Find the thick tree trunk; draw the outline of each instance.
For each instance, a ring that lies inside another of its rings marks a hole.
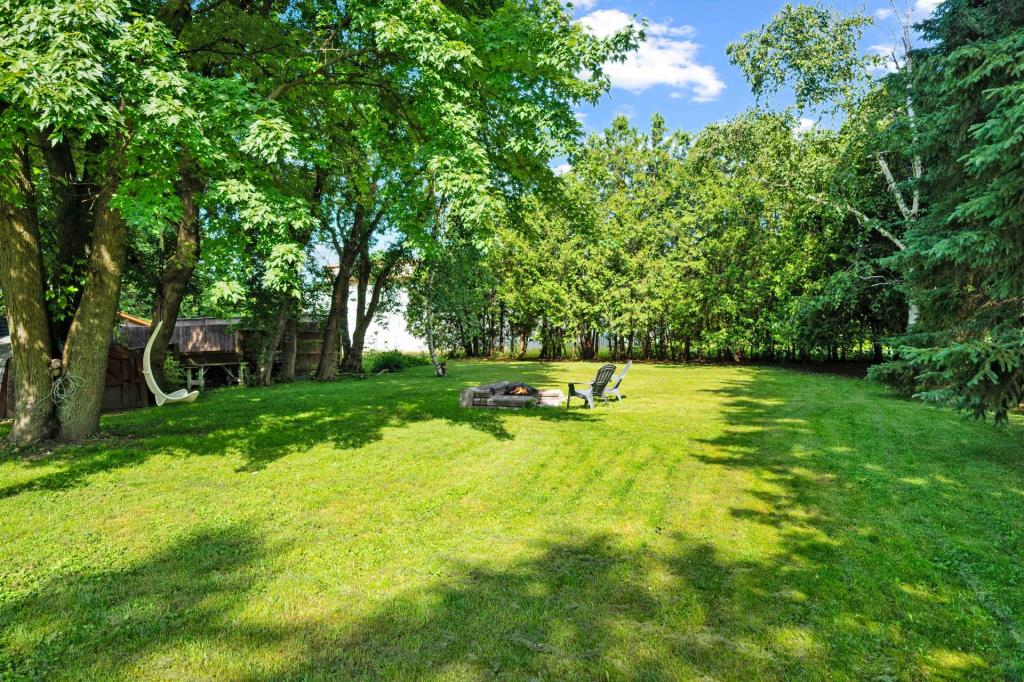
[[[351,345],[348,351],[342,361],[342,368],[343,372],[354,374],[359,374],[363,372],[362,360],[365,342],[365,327],[357,326],[353,333]]]
[[[182,215],[176,229],[176,240],[174,248],[164,268],[159,284],[150,329],[152,334],[160,322],[164,323],[152,347],[151,358],[152,370],[158,384],[165,387],[164,362],[183,299],[200,255],[200,226],[198,204],[198,195],[202,189],[202,184],[192,171],[185,169],[182,174],[179,185],[179,193],[182,203]]]
[[[270,336],[260,356],[258,372],[258,386],[269,386],[272,382],[272,374],[274,358],[278,349],[282,343],[294,300],[286,295],[278,310]]]
[[[75,382],[75,389],[68,398],[58,405],[61,438],[68,440],[80,440],[98,429],[101,406],[104,389],[108,354],[119,300],[127,237],[127,225],[110,203],[119,184],[111,178],[102,188],[95,204],[95,220],[84,289],[69,331],[63,354],[63,366],[66,379]]]
[[[331,303],[322,338],[321,349],[315,379],[322,381],[329,381],[335,378],[338,363],[339,339],[342,335],[347,336],[348,316],[348,302],[350,289],[351,265],[341,262],[335,276],[332,288]]]
[[[33,187],[26,151],[19,149],[20,157],[14,174],[11,196],[20,198],[20,206],[3,199],[8,187],[0,191],[0,284],[6,297],[12,345],[15,389],[14,421],[8,437],[13,443],[26,444],[53,437],[56,429],[54,406],[50,397],[51,381],[49,366],[51,358],[48,317],[46,309],[42,254]]]
[[[341,364],[343,372],[354,374],[362,374],[362,358],[365,336],[372,314],[367,314],[366,306],[371,264],[368,251],[365,247],[360,254],[356,301],[356,320],[350,343],[345,344],[343,356]]]
[[[279,379],[281,382],[288,383],[295,381],[296,373],[297,341],[297,331],[295,322],[292,318],[288,318],[284,335],[282,366]]]

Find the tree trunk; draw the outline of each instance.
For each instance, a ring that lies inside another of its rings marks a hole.
[[[51,385],[49,366],[51,358],[49,328],[46,306],[41,243],[38,228],[34,189],[26,151],[18,148],[19,162],[13,176],[14,186],[10,195],[21,198],[21,206],[4,200],[7,188],[0,190],[0,270],[0,284],[6,297],[13,355],[13,378],[15,389],[14,419],[8,439],[15,444],[27,444],[52,437],[56,429],[53,403],[50,397]]]
[[[373,279],[372,288],[370,286],[370,278],[372,274],[372,263],[368,245],[364,243],[359,266],[359,279],[357,292],[356,323],[350,342],[346,348],[342,363],[343,370],[350,373],[358,374],[363,372],[362,361],[366,335],[379,307],[382,295],[394,270],[402,258],[402,250],[393,251],[387,255]],[[367,289],[371,292],[367,300]]]
[[[80,302],[70,326],[63,354],[63,366],[66,378],[77,383],[77,387],[69,397],[58,405],[61,438],[67,440],[79,440],[98,430],[108,356],[120,293],[122,274],[126,251],[127,227],[122,217],[110,204],[119,184],[114,178],[109,178],[101,190],[95,205],[95,220],[85,283]]]
[[[355,326],[349,343],[345,346],[341,365],[344,372],[355,374],[362,374],[362,356],[366,333],[370,318],[366,313],[367,290],[369,283],[371,264],[367,246],[360,250],[358,269],[359,273],[356,296],[356,315]]]
[[[425,324],[426,338],[429,356],[437,377],[443,377],[447,375],[447,371],[445,363],[440,361],[435,344],[433,332],[433,300],[434,272],[431,268],[429,272],[427,290],[427,297],[425,315]]]
[[[284,333],[282,366],[279,379],[281,382],[290,383],[294,381],[296,376],[297,334],[296,323],[290,316],[286,324],[286,328]]]
[[[366,328],[361,326],[357,326],[353,333],[350,347],[342,361],[342,368],[343,372],[355,374],[361,374],[363,371],[362,360],[364,349]]]
[[[260,356],[258,386],[269,386],[272,382],[272,374],[274,357],[281,344],[291,312],[293,300],[290,296],[286,296],[278,310],[273,328],[269,339]]]
[[[164,363],[184,296],[199,258],[200,250],[200,226],[197,196],[202,190],[202,184],[190,168],[182,172],[178,190],[182,203],[182,216],[177,225],[175,246],[165,266],[159,284],[150,329],[151,335],[161,321],[163,324],[154,342],[151,354],[151,364],[154,377],[159,385],[166,386]]]
[[[348,315],[348,301],[350,293],[351,264],[343,261],[339,264],[339,269],[334,278],[330,307],[322,337],[320,355],[314,379],[321,381],[329,381],[335,378],[338,363],[339,337],[343,335],[347,338]]]
[[[357,287],[356,316],[356,323],[350,341],[345,347],[341,365],[344,372],[355,374],[363,373],[362,359],[365,337],[372,314],[368,315],[365,308],[369,273],[369,263],[364,260],[360,264],[360,273]]]
[[[60,357],[75,310],[80,302],[81,288],[77,285],[84,278],[86,262],[86,249],[94,222],[92,208],[99,189],[88,178],[88,165],[83,171],[83,178],[79,176],[70,141],[66,139],[58,142],[51,141],[49,128],[41,137],[39,145],[48,171],[51,193],[56,201],[54,219],[56,226],[56,266],[50,274],[49,288],[62,293],[60,309],[56,315],[49,315],[51,354]],[[99,138],[91,138],[86,145],[87,150],[96,153],[100,145]]]
[[[364,225],[364,210],[357,204],[351,227],[344,240],[335,242],[339,263],[332,287],[331,303],[322,338],[321,351],[315,378],[320,381],[329,381],[334,379],[337,370],[339,349],[343,357],[348,353],[350,342],[348,324],[348,313],[351,276],[364,241],[369,239],[369,234],[377,225],[371,220],[368,230]]]
[[[499,355],[504,356],[505,352],[505,303],[499,303],[498,340],[498,351]]]
[[[580,358],[583,360],[591,360],[595,358],[597,353],[596,342],[596,333],[591,330],[584,330],[579,333],[578,341]]]

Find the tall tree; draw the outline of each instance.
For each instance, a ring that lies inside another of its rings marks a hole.
[[[0,273],[13,313],[18,415],[11,438],[19,443],[52,436],[54,423],[62,438],[79,439],[97,427],[107,359],[107,350],[118,301],[129,226],[124,218],[131,205],[151,201],[173,177],[166,172],[169,149],[187,132],[196,115],[185,102],[188,83],[167,27],[150,17],[140,16],[119,0],[95,0],[85,12],[80,3],[4,2],[0,8],[0,66],[7,75],[0,83],[4,192],[0,202],[0,237],[6,243],[18,243],[21,255]],[[49,177],[57,192],[57,220],[47,226],[40,223],[38,179]],[[59,381],[65,399],[54,406],[48,379],[49,359],[43,352],[59,354]],[[65,285],[48,310],[43,287],[47,265]],[[53,240],[43,240],[41,235],[52,230]]]
[[[808,194],[808,198],[839,212],[850,213],[865,227],[884,237],[897,251],[906,248],[902,235],[920,214],[919,184],[924,170],[920,156],[915,153],[916,135],[915,111],[904,85],[913,68],[909,17],[901,22],[903,50],[888,57],[862,53],[859,45],[865,28],[873,23],[871,18],[857,12],[847,16],[818,4],[788,4],[760,30],[749,32],[727,48],[731,61],[743,70],[757,98],[771,97],[787,87],[792,88],[795,111],[843,115],[844,138],[855,153],[872,155],[901,219],[896,230],[883,215],[870,215],[845,183],[835,184],[828,192]],[[899,75],[885,79],[872,78],[872,74],[889,58]],[[909,305],[907,325],[917,320],[916,304]],[[907,168],[906,179],[897,178],[896,163]]]
[[[905,336],[899,348],[900,360],[879,370],[878,376],[930,400],[952,404],[979,417],[991,414],[1000,422],[1024,400],[1024,210],[1020,198],[1024,192],[1024,143],[1019,132],[1024,121],[1024,89],[1021,85],[1021,65],[1024,61],[1024,1],[947,0],[921,28],[929,46],[913,54],[916,64],[911,91],[920,122],[921,152],[926,170],[922,187],[924,213],[906,234],[907,249],[896,259],[922,309],[917,334]]]

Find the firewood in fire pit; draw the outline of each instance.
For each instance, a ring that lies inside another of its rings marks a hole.
[[[539,395],[539,390],[524,383],[520,383],[510,383],[505,386],[504,395],[523,396],[533,396],[535,397]]]

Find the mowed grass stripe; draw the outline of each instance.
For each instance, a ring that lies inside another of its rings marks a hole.
[[[194,405],[105,416],[105,438],[38,458],[0,457],[0,677],[63,679],[737,679],[1011,679],[1022,674],[1018,634],[1024,606],[1021,519],[1024,512],[1024,433],[1018,420],[1005,430],[970,422],[950,412],[900,400],[863,381],[765,368],[635,365],[624,385],[626,401],[593,410],[486,411],[457,408],[460,387],[509,378],[548,388],[592,377],[595,364],[453,362],[451,378],[438,381],[425,367],[369,380],[210,391]]]

